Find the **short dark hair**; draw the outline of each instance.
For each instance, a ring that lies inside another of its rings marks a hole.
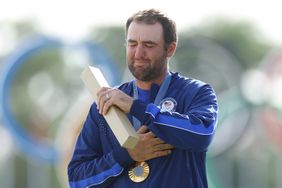
[[[175,22],[171,19],[164,13],[156,9],[150,9],[148,10],[143,10],[136,13],[129,17],[126,23],[126,37],[127,35],[128,29],[130,24],[133,22],[139,22],[143,23],[150,24],[160,23],[163,29],[163,35],[165,43],[165,49],[170,44],[173,42],[177,42],[177,39],[176,26]]]

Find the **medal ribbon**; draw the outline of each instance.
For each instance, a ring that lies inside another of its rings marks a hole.
[[[171,74],[168,72],[162,84],[161,85],[156,97],[155,98],[154,103],[155,105],[159,105],[159,104],[164,97],[168,89],[171,79]],[[133,125],[136,131],[141,127],[141,123],[138,119],[133,116],[132,115],[133,119]],[[134,80],[133,87],[133,95],[134,99],[138,99],[138,89],[135,81]]]

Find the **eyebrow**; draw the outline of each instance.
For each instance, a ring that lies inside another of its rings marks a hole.
[[[145,41],[140,42],[142,43],[145,44],[143,43],[152,44],[158,44],[156,42],[149,40]],[[130,43],[136,42],[136,40],[132,39],[128,39],[127,42]]]

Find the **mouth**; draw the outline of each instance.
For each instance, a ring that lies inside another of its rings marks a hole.
[[[134,62],[134,66],[137,67],[143,67],[147,65],[149,63],[147,61],[141,60],[135,60]]]

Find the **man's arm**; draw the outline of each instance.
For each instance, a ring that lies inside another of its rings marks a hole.
[[[103,152],[102,145],[100,138],[102,133],[100,133],[98,126],[108,126],[106,125],[98,125],[97,120],[93,117],[98,117],[99,115],[95,105],[92,106],[85,122],[77,141],[73,155],[72,159],[68,166],[68,173],[69,183],[70,187],[74,188],[86,187],[91,186],[100,187],[104,187],[109,184],[123,172],[124,168],[128,167],[133,161],[130,157],[125,149],[121,147],[117,147],[113,149],[108,149],[107,153]]]
[[[134,100],[131,110],[131,114],[132,114],[149,127],[150,131],[152,131],[155,135],[163,140],[167,143],[179,148],[191,150],[196,151],[201,151],[206,150],[210,143],[214,133],[217,121],[217,117],[218,109],[217,103],[216,96],[212,88],[208,85],[203,85],[199,90],[193,98],[192,102],[189,104],[183,104],[186,105],[183,115],[177,112],[162,112],[159,107],[152,103],[148,105],[143,103],[139,100]]]

